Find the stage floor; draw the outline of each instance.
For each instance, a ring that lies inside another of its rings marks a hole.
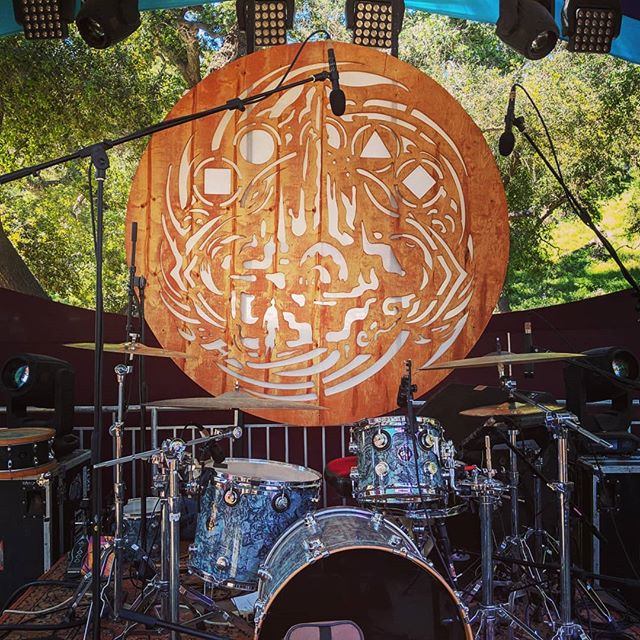
[[[87,629],[85,624],[81,622],[87,611],[89,597],[83,599],[78,608],[75,617],[69,622],[77,624],[69,629],[34,631],[9,630],[3,625],[27,624],[38,625],[62,623],[69,620],[65,609],[38,617],[22,613],[6,613],[0,617],[0,640],[26,640],[34,638],[53,638],[57,640],[78,640],[91,637],[91,629]],[[605,630],[601,623],[605,621],[594,608],[588,610],[578,607],[580,621],[592,640],[616,639],[621,640],[640,640],[640,623],[629,626],[623,623],[624,617],[622,613],[616,612],[615,617],[621,621],[618,631]],[[11,610],[28,611],[39,611],[53,607],[63,602],[73,594],[73,589],[61,586],[35,586],[30,588],[11,605]],[[220,624],[208,624],[201,630],[233,640],[250,640],[253,636],[221,622]],[[125,628],[124,624],[120,624],[104,620],[102,624],[101,638],[105,640],[118,640]],[[142,639],[147,638],[161,639],[168,638],[170,634],[137,626],[126,634],[128,638]],[[51,570],[42,576],[42,580],[63,580],[66,567],[66,557],[62,557]],[[132,601],[139,592],[139,588],[128,578],[124,583],[128,602]],[[214,600],[222,600],[238,594],[223,590],[218,590],[213,593]],[[196,589],[203,584],[195,577],[189,576],[186,582]],[[507,640],[509,636],[507,629],[500,629],[495,640]],[[609,607],[613,601],[603,592],[602,596]],[[182,640],[191,640],[194,636],[182,634]],[[550,633],[541,635],[546,640],[554,634]],[[190,612],[185,610],[185,620],[192,616]],[[517,633],[510,637],[519,638]]]

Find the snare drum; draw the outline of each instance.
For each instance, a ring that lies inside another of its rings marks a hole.
[[[414,439],[405,416],[392,416],[363,420],[352,427],[350,450],[357,455],[357,467],[351,472],[354,496],[359,503],[390,506],[443,499],[448,494],[442,471],[440,447],[443,440],[443,430],[436,420],[429,418],[417,418],[417,433]]]
[[[260,583],[255,612],[255,639],[270,640],[284,638],[288,629],[299,623],[338,620],[348,620],[358,624],[367,640],[388,640],[392,638],[410,638],[414,640],[471,640],[472,635],[464,606],[442,577],[421,557],[414,543],[404,531],[377,513],[350,507],[331,507],[309,514],[289,528],[278,540],[266,559],[260,571]]]
[[[10,429],[0,429],[0,479],[10,479],[35,475],[52,470],[57,466],[52,448],[56,430],[48,428],[12,428]]]
[[[252,591],[257,588],[259,566],[279,536],[295,521],[316,508],[322,476],[312,469],[285,463],[253,459],[230,458],[225,461],[227,469],[216,468],[202,494],[194,544],[190,548],[189,570],[216,586]]]

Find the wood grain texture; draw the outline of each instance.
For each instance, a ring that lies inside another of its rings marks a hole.
[[[411,357],[415,366],[465,356],[486,326],[500,293],[508,260],[508,222],[504,191],[495,161],[478,128],[458,103],[442,87],[416,69],[388,55],[351,44],[333,43],[348,104],[344,117],[332,116],[328,100],[330,85],[315,82],[239,111],[213,116],[153,136],[141,160],[130,194],[126,226],[139,222],[137,268],[147,279],[147,320],[163,346],[198,356],[175,364],[214,396],[233,388],[235,379],[249,391],[309,401],[331,408],[323,412],[269,412],[264,418],[292,424],[317,425],[340,424],[383,414],[393,409],[404,360]],[[274,86],[297,51],[297,44],[263,50],[231,63],[205,79],[179,101],[168,117],[206,109],[239,95],[244,97]],[[294,81],[326,68],[326,43],[312,43],[306,48],[288,80]],[[447,373],[433,371],[416,374],[419,395],[436,385]]]

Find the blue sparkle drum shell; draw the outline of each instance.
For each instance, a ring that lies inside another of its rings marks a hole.
[[[226,469],[216,468],[202,495],[194,543],[190,548],[188,570],[216,586],[251,591],[257,588],[259,567],[280,535],[294,522],[316,508],[322,479],[320,473],[306,467],[285,463],[254,459],[230,458],[225,461]]]
[[[141,498],[131,498],[123,507],[123,543],[125,560],[134,561],[144,551],[152,558],[160,558],[161,499],[156,497],[146,497],[146,542],[143,546],[141,539]]]
[[[396,506],[444,499],[448,493],[442,470],[440,447],[443,437],[443,429],[435,419],[417,417],[417,434],[413,437],[405,416],[388,416],[362,420],[351,428],[351,451],[357,455],[357,468],[352,473],[354,498],[361,504]]]
[[[414,640],[471,640],[472,636],[465,607],[445,581],[421,555],[408,534],[377,512],[351,507],[330,507],[318,511],[293,524],[279,539],[271,550],[260,570],[260,581],[255,609],[255,640],[277,640],[284,637],[287,630],[296,624],[332,620],[351,620],[359,626],[367,640],[385,640],[407,638]]]

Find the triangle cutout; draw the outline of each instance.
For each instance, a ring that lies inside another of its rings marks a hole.
[[[374,132],[363,149],[361,154],[361,158],[384,158],[386,159],[391,158],[391,155],[378,133]]]

